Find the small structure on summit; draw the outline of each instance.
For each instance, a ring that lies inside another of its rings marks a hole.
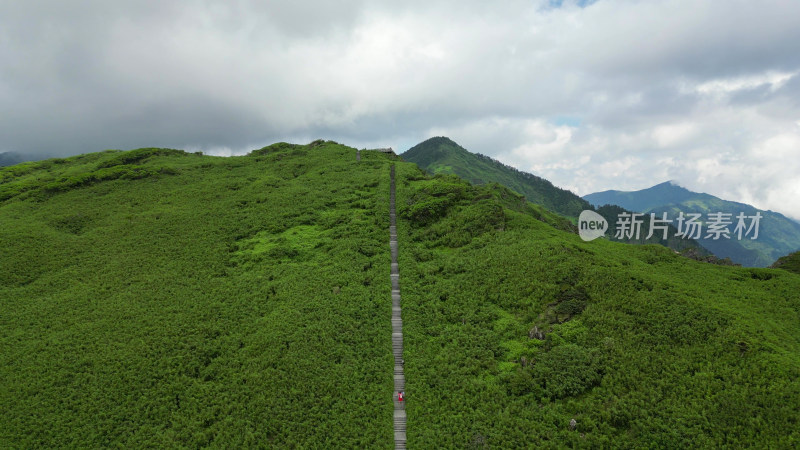
[[[397,156],[391,147],[388,148],[382,148],[368,149],[368,151],[375,151],[389,154],[393,156]]]
[[[360,152],[378,152],[386,154],[391,158],[389,159],[398,159],[397,155],[391,147],[387,147],[389,148],[382,148],[362,149],[361,151],[357,153],[357,160],[360,160],[361,154],[360,156]]]

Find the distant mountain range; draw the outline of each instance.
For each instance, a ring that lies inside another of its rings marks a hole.
[[[726,201],[712,195],[690,191],[672,182],[665,182],[649,188],[631,192],[611,190],[586,195],[583,198],[596,206],[605,205],[615,205],[638,212],[662,214],[666,211],[668,219],[676,219],[681,211],[685,214],[701,214],[702,219],[706,220],[709,213],[720,213],[729,214],[733,223],[729,227],[732,231],[736,224],[736,217],[740,212],[750,217],[759,212],[763,216],[759,225],[759,236],[754,240],[744,236],[740,241],[733,234],[730,239],[722,238],[716,240],[706,237],[706,231],[698,242],[719,257],[728,257],[735,262],[746,266],[765,267],[773,263],[777,258],[800,249],[800,224],[776,212],[759,210],[751,205],[732,201]]]
[[[0,167],[10,166],[26,161],[26,160],[22,155],[12,152],[2,152],[0,155]]]
[[[474,184],[482,184],[497,183],[524,195],[527,200],[566,217],[575,223],[582,210],[595,210],[608,221],[609,228],[605,235],[612,240],[637,244],[660,244],[678,251],[682,251],[692,248],[697,256],[706,257],[710,255],[708,251],[692,240],[686,240],[674,237],[676,230],[672,229],[667,239],[659,239],[658,234],[647,240],[644,232],[638,239],[615,239],[616,227],[616,219],[619,213],[629,212],[622,208],[611,206],[595,208],[586,200],[568,190],[556,187],[548,180],[504,164],[488,156],[472,153],[447,137],[433,137],[411,148],[400,155],[404,160],[415,163],[424,170],[432,174],[454,174]],[[649,230],[649,219],[646,217],[642,230]]]

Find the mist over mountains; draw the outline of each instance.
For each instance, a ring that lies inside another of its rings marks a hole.
[[[0,155],[0,167],[9,166],[17,164],[21,162],[27,161],[31,159],[29,159],[20,154],[12,152],[2,152]]]

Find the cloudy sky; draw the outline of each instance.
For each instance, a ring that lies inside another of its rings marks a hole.
[[[218,1],[0,1],[0,150],[26,154],[67,155],[113,148],[164,146],[217,154],[238,154],[281,140],[304,143],[321,137],[357,147],[391,146],[400,152],[431,136],[447,135],[470,151],[484,153],[523,170],[531,171],[581,195],[604,189],[641,189],[672,178],[688,188],[772,209],[800,220],[800,0],[497,1]]]

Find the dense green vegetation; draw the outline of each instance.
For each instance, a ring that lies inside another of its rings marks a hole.
[[[584,197],[595,205],[614,204],[630,210],[648,213],[653,212],[659,215],[666,212],[669,219],[675,219],[680,214],[699,213],[704,220],[709,213],[729,213],[732,221],[731,230],[736,226],[736,217],[740,212],[750,217],[759,212],[763,217],[760,222],[758,239],[743,238],[741,241],[732,234],[730,239],[706,239],[704,235],[698,242],[719,257],[727,257],[739,264],[754,267],[766,267],[775,261],[778,257],[800,249],[800,224],[776,212],[758,210],[751,205],[723,200],[708,194],[693,192],[670,182],[666,182],[643,190],[630,192],[616,191],[606,191],[588,195]]]
[[[159,149],[98,153],[2,168],[2,181],[0,279],[0,448],[241,446],[390,447],[392,442],[392,364],[387,249],[388,159],[368,153],[356,164],[354,149],[320,141],[312,146],[273,145],[246,157],[220,158]]]
[[[489,227],[475,228],[471,213],[484,201],[480,189],[459,197],[433,219],[417,220],[413,213],[417,204],[428,200],[424,192],[435,192],[441,197],[470,190],[444,177],[426,181],[417,169],[402,164],[398,171],[398,205],[400,217],[400,262],[404,304],[409,444],[425,448],[489,447],[496,448],[543,447],[674,448],[731,446],[794,447],[800,440],[800,294],[800,276],[776,270],[721,267],[688,260],[661,246],[631,246],[600,240],[587,243],[529,216],[506,208],[488,216]],[[467,239],[443,239],[438,230],[474,230]],[[573,418],[577,423],[575,431],[568,426]]]
[[[392,448],[392,373],[388,229],[388,167],[396,164],[409,446],[413,448],[710,447],[796,447],[800,438],[800,276],[785,270],[723,267],[692,261],[658,245],[629,246],[604,240],[582,242],[570,221],[497,184],[473,186],[452,175],[428,176],[416,166],[377,152],[364,152],[357,163],[354,148],[319,140],[307,145],[275,144],[242,157],[220,158],[163,149],[106,152],[0,168],[0,268],[0,447],[229,447]]]

